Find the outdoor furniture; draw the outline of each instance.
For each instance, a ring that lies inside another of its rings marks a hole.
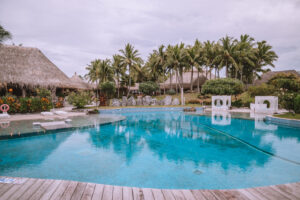
[[[231,106],[231,96],[212,96],[212,110],[229,110]]]
[[[277,113],[278,111],[278,97],[274,96],[256,96],[255,99],[255,104],[251,103],[250,106],[251,112],[259,113],[272,114]],[[269,107],[268,105],[269,102]]]

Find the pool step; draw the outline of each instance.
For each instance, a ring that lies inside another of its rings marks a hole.
[[[43,129],[47,130],[51,130],[60,129],[67,128],[71,127],[71,125],[66,123],[65,121],[54,121],[52,122],[48,122],[40,123],[40,125]]]

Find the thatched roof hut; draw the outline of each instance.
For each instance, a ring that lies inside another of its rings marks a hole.
[[[26,47],[5,45],[1,45],[0,48],[0,88],[8,84],[13,84],[28,88],[37,87],[42,87],[67,88],[72,88],[77,89],[77,86],[55,65],[37,48]]]
[[[272,77],[280,73],[292,73],[300,77],[300,74],[295,70],[286,70],[282,71],[270,71],[263,74],[262,75],[260,79],[255,80],[254,85],[259,85],[263,83],[267,83]]]
[[[165,82],[160,84],[160,87],[163,88],[170,89],[170,78],[172,83],[171,88],[173,88],[173,90],[176,86],[176,77],[174,74],[173,76],[168,78]],[[190,89],[191,77],[191,71],[187,72],[184,72],[183,75],[183,85],[184,89]],[[210,79],[210,74],[208,74],[208,78],[207,79],[204,72],[200,72],[199,75],[200,87],[203,83],[204,84],[205,81]],[[198,71],[196,70],[194,70],[193,75],[193,86],[194,88],[197,87],[198,81]],[[212,74],[211,76],[212,80],[214,77]]]
[[[96,86],[92,84],[85,82],[81,77],[77,75],[76,71],[73,76],[70,78],[72,82],[76,87],[77,88],[83,90],[91,90],[96,88]]]

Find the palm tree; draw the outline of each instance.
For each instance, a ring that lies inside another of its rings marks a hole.
[[[215,57],[213,62],[215,63],[219,63],[219,69],[223,67],[224,65],[226,68],[226,76],[228,79],[229,75],[229,72],[230,66],[234,66],[234,67],[238,68],[237,64],[234,59],[233,56],[235,52],[235,43],[236,43],[232,38],[228,36],[225,37],[220,39],[219,43],[220,41],[221,46],[219,54]]]
[[[0,44],[4,42],[5,40],[13,38],[12,37],[12,36],[10,32],[4,29],[5,28],[0,25]]]
[[[110,59],[104,59],[106,60],[101,60],[100,64],[99,68],[100,67],[99,79],[99,83],[102,83],[110,81],[114,81],[113,75],[114,73],[113,68],[112,68]]]
[[[257,47],[254,53],[255,55],[254,67],[253,72],[253,78],[252,82],[255,78],[260,76],[256,73],[259,72],[263,72],[267,71],[262,67],[268,66],[275,67],[273,63],[273,62],[277,60],[278,57],[276,53],[272,50],[272,46],[268,45],[266,41],[260,41],[262,42],[257,42]]]
[[[201,54],[200,51],[201,43],[196,39],[194,46],[190,46],[188,47],[186,53],[187,51],[187,57],[189,64],[188,70],[191,70],[190,90],[193,91],[193,81],[194,67],[197,67],[201,58],[200,59]],[[199,77],[199,72],[198,74],[198,79]]]
[[[204,51],[204,55],[205,69],[205,75],[207,80],[208,78],[208,74],[210,71],[210,79],[211,77],[211,72],[214,67],[215,57],[216,59],[215,50],[215,42],[207,41],[205,42],[204,43],[204,48],[203,46]]]
[[[112,65],[114,72],[116,76],[117,86],[117,95],[119,99],[120,82],[120,75],[123,75],[124,73],[124,69],[125,69],[123,65],[122,66],[121,57],[122,56],[114,54],[116,55],[113,55],[113,60]]]
[[[184,105],[184,97],[183,78],[183,73],[186,68],[188,64],[187,55],[186,51],[185,46],[182,42],[181,44],[173,46],[170,46],[167,51],[167,58],[168,66],[172,66],[176,73],[177,78],[178,76],[180,90],[181,94],[181,104]]]
[[[91,61],[91,62],[86,68],[87,71],[88,69],[88,73],[85,76],[85,78],[87,78],[89,82],[96,83],[96,99],[98,96],[98,88],[99,82],[100,66],[101,60],[99,59],[95,59],[97,60]]]
[[[131,74],[132,68],[137,70],[139,67],[139,65],[143,63],[143,61],[141,57],[139,57],[139,55],[138,50],[134,49],[134,47],[130,44],[129,43],[125,45],[125,49],[118,50],[120,51],[122,55],[121,56],[121,62],[123,66],[128,67],[129,77],[128,91],[127,95],[128,97],[130,93],[131,79]]]

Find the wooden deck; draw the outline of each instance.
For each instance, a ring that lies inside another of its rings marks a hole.
[[[0,200],[13,199],[28,200],[26,199],[35,200],[57,200],[62,199],[66,200],[70,199],[79,200],[170,200],[223,200],[228,199],[232,200],[236,199],[253,200],[269,199],[268,200],[300,199],[300,183],[295,183],[272,186],[243,189],[229,190],[181,190],[159,189],[137,188],[124,187],[89,183],[85,183],[72,181],[56,180],[35,179],[29,178],[15,178],[21,183],[17,184],[5,183],[0,183]]]

